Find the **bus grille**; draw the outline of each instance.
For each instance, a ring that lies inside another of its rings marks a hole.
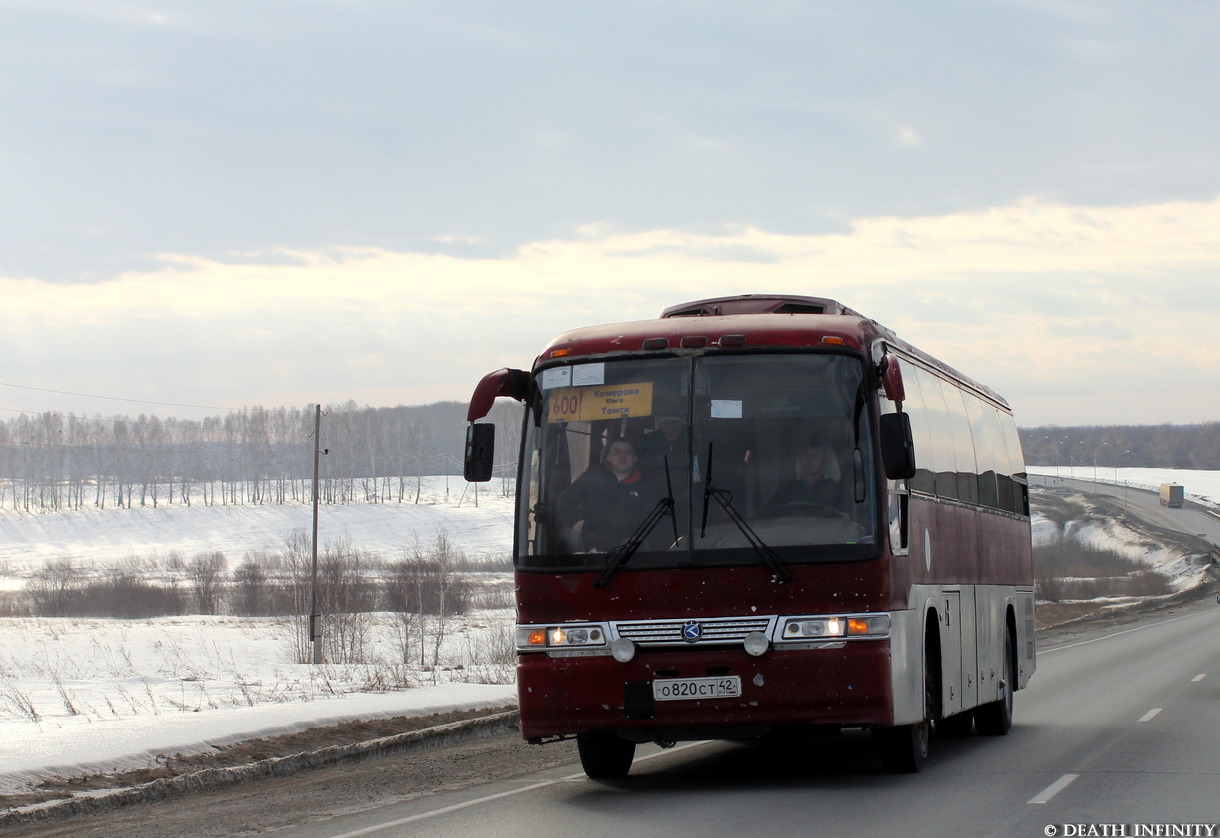
[[[769,636],[774,618],[767,616],[746,618],[708,618],[688,620],[679,619],[620,622],[610,624],[618,637],[628,639],[642,646],[684,646],[693,645],[736,644],[742,643],[747,634],[757,631]],[[684,630],[689,623],[698,624],[700,631],[698,639],[691,641],[684,638]]]

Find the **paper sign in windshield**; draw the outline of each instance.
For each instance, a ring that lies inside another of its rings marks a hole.
[[[566,388],[550,393],[548,422],[571,421],[587,422],[625,417],[642,417],[652,415],[653,382]]]

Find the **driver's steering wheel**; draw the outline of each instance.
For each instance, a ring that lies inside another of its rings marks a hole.
[[[774,514],[779,517],[803,515],[825,515],[831,517],[837,517],[841,515],[841,511],[833,506],[828,504],[812,501],[788,501],[774,508]]]

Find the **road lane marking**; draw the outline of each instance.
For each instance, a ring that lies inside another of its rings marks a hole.
[[[1145,722],[1149,721],[1161,712],[1163,708],[1154,708],[1147,713],[1138,720],[1140,722]]]
[[[1045,804],[1080,776],[1077,774],[1065,774],[1033,798],[1028,801],[1028,804]]]
[[[1195,617],[1203,616],[1210,612],[1200,612],[1195,614],[1190,614],[1171,618],[1153,623],[1147,623],[1132,628],[1069,644],[1048,649],[1038,649],[1038,655],[1044,655],[1093,643],[1141,630],[1178,621]]]
[[[585,778],[584,772],[579,772],[552,780],[545,781],[498,793],[402,818],[347,832],[332,835],[330,838],[358,838],[388,829],[427,819],[432,817],[457,811],[480,804],[563,783]],[[633,765],[704,744],[700,741],[674,747],[634,759]]]
[[[1192,680],[1192,682],[1199,682],[1203,680],[1207,677],[1206,673],[1195,676]]]

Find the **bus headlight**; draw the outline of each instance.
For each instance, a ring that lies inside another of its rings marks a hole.
[[[544,651],[548,649],[603,647],[607,645],[607,628],[602,624],[573,624],[558,626],[518,626],[516,630],[516,646],[519,651]]]
[[[797,642],[824,639],[863,638],[889,638],[891,628],[891,619],[889,613],[883,614],[867,614],[796,617],[783,618],[780,622],[780,629],[776,637],[777,642]]]

